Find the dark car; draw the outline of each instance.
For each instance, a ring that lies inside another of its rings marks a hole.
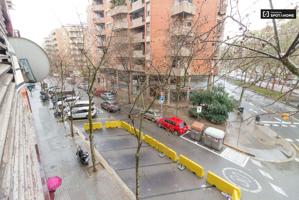
[[[120,108],[118,104],[114,102],[110,102],[104,101],[106,102],[101,103],[101,108],[102,108],[107,111],[110,112],[115,112],[120,111]]]

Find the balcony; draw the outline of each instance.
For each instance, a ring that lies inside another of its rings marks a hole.
[[[186,47],[181,47],[181,49],[176,49],[172,50],[172,56],[176,56],[185,57],[191,56],[191,52],[192,53],[190,49]]]
[[[124,29],[128,29],[128,23],[126,19],[125,20],[121,20],[115,21],[113,26],[113,30],[116,31]]]
[[[174,76],[184,76],[185,74],[185,69],[181,68],[172,68],[172,74],[174,74]]]
[[[139,71],[140,72],[144,71],[144,69],[143,65],[136,65],[136,63],[133,67],[134,72],[135,71]]]
[[[150,35],[147,35],[146,38],[146,42],[150,42]]]
[[[196,11],[196,9],[195,5],[185,0],[181,0],[180,2],[175,3],[175,4],[172,9],[172,15],[176,15],[185,13],[187,14],[194,15]]]
[[[191,32],[192,28],[191,26],[176,26],[175,28],[174,26],[173,33],[173,34],[178,36],[182,35],[180,36],[186,36],[188,35],[191,36],[195,35]]]
[[[144,0],[137,0],[137,1],[132,3],[131,12],[134,12],[139,10],[143,8],[144,8]]]
[[[93,19],[95,24],[105,24],[105,21],[103,17],[99,18],[95,18]]]
[[[150,23],[150,16],[147,16],[146,19],[146,23]]]
[[[142,26],[144,26],[144,17],[138,17],[140,18],[133,19],[132,22],[132,27],[130,28],[136,28]]]
[[[122,6],[117,6],[113,8],[110,12],[111,17],[121,14],[126,14],[128,13],[128,9],[126,5],[120,5]]]
[[[104,11],[104,5],[102,4],[97,4],[92,6],[93,11],[97,12]]]
[[[144,42],[144,33],[140,32],[142,33],[137,33],[133,35],[133,42],[136,43],[140,43]]]
[[[136,58],[144,58],[145,56],[142,50],[134,50],[133,53],[133,57]]]

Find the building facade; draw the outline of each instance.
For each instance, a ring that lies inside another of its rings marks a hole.
[[[66,25],[52,31],[49,36],[45,38],[44,44],[44,48],[47,53],[50,60],[52,73],[55,73],[55,71],[59,70],[58,68],[61,62],[65,67],[67,75],[71,75],[71,73],[79,73],[81,67],[86,66],[86,59],[83,55],[82,52],[84,44],[84,39],[83,34],[85,27],[78,25]]]
[[[91,0],[88,12],[88,26],[93,30],[92,35],[94,42],[93,58],[97,58],[102,48],[109,44],[108,48],[112,52],[109,56],[110,60],[105,66],[107,74],[113,75],[119,79],[121,73],[129,71],[131,82],[142,76],[141,80],[146,81],[151,85],[155,85],[158,76],[165,75],[170,75],[169,85],[166,96],[169,103],[176,92],[176,86],[178,82],[183,86],[181,96],[189,98],[190,89],[196,89],[199,82],[206,81],[207,76],[214,75],[217,71],[213,63],[209,58],[213,58],[217,53],[216,45],[212,42],[207,41],[217,40],[222,36],[223,28],[222,20],[225,15],[226,5],[225,0],[155,0]]]

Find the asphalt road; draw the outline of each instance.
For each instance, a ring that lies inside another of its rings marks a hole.
[[[245,90],[244,96],[241,104],[245,109],[244,113],[251,116],[255,116],[259,114],[261,115],[262,124],[265,124],[265,126],[268,126],[279,135],[284,138],[289,142],[291,142],[299,146],[299,113],[293,116],[291,116],[289,121],[284,121],[279,114],[266,114],[269,113],[275,113],[280,112],[278,113],[294,111],[298,110],[292,107],[291,107],[279,102],[272,104],[274,102],[271,99],[264,97],[249,90]],[[221,84],[225,86],[226,91],[236,99],[238,99],[241,92],[241,88],[230,83],[226,81],[220,81]]]
[[[168,146],[174,149],[177,153],[186,155],[193,160],[204,166],[205,170],[210,170],[232,182],[239,186],[242,191],[242,199],[256,200],[263,199],[274,199],[272,200],[289,199],[294,200],[298,199],[297,193],[297,189],[299,173],[299,159],[285,163],[271,163],[259,161],[237,154],[233,151],[229,151],[224,154],[218,154],[204,147],[195,144],[181,137],[174,136],[157,127],[154,123],[145,120],[143,129],[145,133],[151,135]],[[218,192],[206,192],[199,187],[205,185],[204,181],[199,179],[192,174],[186,171],[180,172],[173,163],[159,157],[157,153],[145,145],[142,149],[143,155],[141,175],[143,180],[142,185],[142,194],[143,198],[158,199],[166,199],[170,198],[179,199],[185,198],[192,199],[200,199],[208,194],[213,196],[201,199],[224,199]],[[120,130],[108,130],[95,133],[96,146],[120,176],[129,186],[134,192],[134,153],[136,145],[136,139]],[[249,91],[245,95],[243,103],[245,108],[254,115],[261,112],[276,111],[294,109],[279,103],[265,107],[270,101]],[[126,119],[127,114],[127,110],[123,109],[121,113],[111,114],[99,109],[99,114],[96,121],[105,121],[108,119]],[[283,131],[278,134],[291,134],[287,136],[295,140],[298,128],[288,127],[271,127],[274,131],[275,129]],[[238,96],[238,90],[234,86],[230,86],[226,83],[227,88],[230,87],[233,95]],[[84,120],[79,120],[74,123],[79,127],[82,127]],[[270,116],[261,120],[272,120]],[[279,119],[280,116],[275,116]]]

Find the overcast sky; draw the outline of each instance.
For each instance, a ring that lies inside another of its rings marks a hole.
[[[15,10],[11,11],[11,15],[14,28],[20,30],[22,36],[41,44],[46,36],[54,29],[64,24],[70,24],[79,23],[78,13],[82,21],[86,21],[86,11],[88,0],[12,0],[15,6]],[[260,19],[260,8],[269,8],[269,0],[239,0],[240,12],[243,16],[249,14],[250,18],[248,20],[252,29],[258,29],[266,25],[267,20]],[[290,8],[294,8],[296,4],[299,5],[299,0],[273,0],[274,7],[278,9]],[[225,25],[225,35],[230,34],[239,28],[231,23]]]

